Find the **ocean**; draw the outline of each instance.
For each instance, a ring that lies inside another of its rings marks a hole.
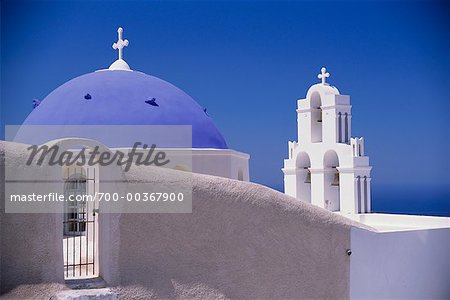
[[[425,186],[372,186],[372,212],[383,213],[406,214],[418,215],[441,216],[450,217],[450,185],[448,186],[433,187]],[[285,189],[281,186],[272,187],[282,193]]]
[[[372,212],[387,213],[395,213],[420,215],[441,216],[445,216],[450,217],[450,186],[446,187],[420,187],[372,186]]]

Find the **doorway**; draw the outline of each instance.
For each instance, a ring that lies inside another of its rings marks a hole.
[[[98,205],[95,198],[98,171],[93,167],[67,167],[64,171],[64,194],[65,198],[64,207],[63,230],[64,279],[81,279],[98,277]]]

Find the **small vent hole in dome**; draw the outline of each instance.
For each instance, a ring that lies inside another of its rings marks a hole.
[[[93,99],[92,98],[92,97],[88,92],[84,97],[84,99],[89,100]]]
[[[148,99],[144,102],[146,103],[153,106],[159,107],[159,106],[156,102],[156,98],[150,98],[152,99]]]
[[[36,108],[40,105],[41,101],[37,99],[33,99],[32,104],[34,110]]]

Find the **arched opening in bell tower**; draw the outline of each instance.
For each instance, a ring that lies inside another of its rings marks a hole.
[[[305,152],[301,152],[297,155],[296,164],[296,199],[311,203],[311,174],[310,170],[311,164],[309,155]]]
[[[240,169],[239,168],[238,173],[237,179],[240,181],[244,181],[244,173],[242,169]]]
[[[340,211],[340,175],[338,170],[339,164],[339,159],[337,154],[334,150],[330,150],[325,153],[324,158],[324,208],[325,208],[331,211]]]
[[[322,103],[320,95],[318,92],[314,92],[311,96],[310,100],[311,108],[311,142],[315,143],[318,142],[322,142],[322,123],[323,125],[322,118]]]

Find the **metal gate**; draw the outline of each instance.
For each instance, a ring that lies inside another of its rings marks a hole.
[[[92,278],[98,276],[98,259],[97,254],[98,243],[97,204],[94,198],[96,191],[96,169],[92,167],[82,168],[79,167],[75,168],[68,167],[65,172],[64,181],[64,191],[65,201],[64,210],[63,233],[64,274],[65,279],[73,279]]]

